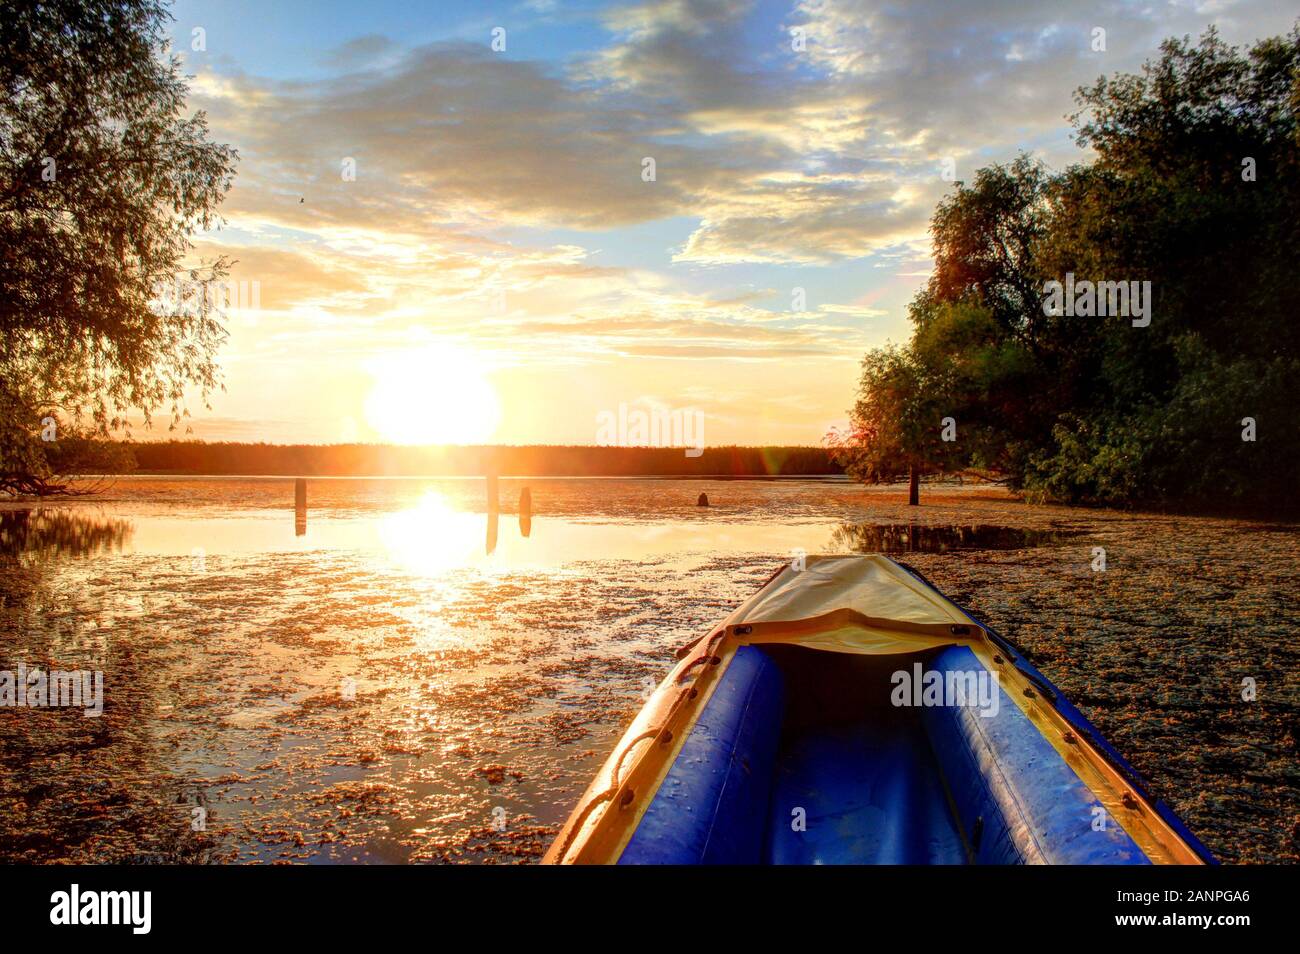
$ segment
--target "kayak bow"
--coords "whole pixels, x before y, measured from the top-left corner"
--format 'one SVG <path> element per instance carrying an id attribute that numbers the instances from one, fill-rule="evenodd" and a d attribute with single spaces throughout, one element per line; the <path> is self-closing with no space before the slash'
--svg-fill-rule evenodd
<path id="1" fill-rule="evenodd" d="M 1139 776 L 1018 649 L 942 595 L 916 572 L 882 555 L 808 557 L 802 567 L 786 566 L 743 605 L 686 650 L 631 724 L 557 836 L 544 863 L 709 864 L 903 863 L 1214 864 L 1211 854 L 1167 807 L 1149 797 Z"/>

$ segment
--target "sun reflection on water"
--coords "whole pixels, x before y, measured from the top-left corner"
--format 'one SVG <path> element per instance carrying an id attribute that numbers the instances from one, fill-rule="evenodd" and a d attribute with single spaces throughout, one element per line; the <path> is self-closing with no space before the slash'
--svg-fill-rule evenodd
<path id="1" fill-rule="evenodd" d="M 485 515 L 456 509 L 439 491 L 429 489 L 415 507 L 389 514 L 380 519 L 378 529 L 380 539 L 389 556 L 400 565 L 421 575 L 434 576 L 451 569 L 471 564 L 490 565 L 495 562 L 485 551 Z"/>

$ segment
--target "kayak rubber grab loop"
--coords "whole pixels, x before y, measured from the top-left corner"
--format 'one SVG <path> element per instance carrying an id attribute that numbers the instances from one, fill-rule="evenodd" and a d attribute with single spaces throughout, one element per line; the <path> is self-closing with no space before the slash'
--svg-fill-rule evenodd
<path id="1" fill-rule="evenodd" d="M 721 657 L 713 654 L 705 654 L 694 659 L 686 666 L 678 677 L 677 681 L 679 685 L 684 681 L 694 667 L 701 665 L 706 665 L 715 666 L 721 664 Z"/>
<path id="2" fill-rule="evenodd" d="M 702 641 L 707 637 L 703 635 L 680 647 L 675 652 L 676 659 L 683 659 Z M 707 636 L 710 640 L 716 640 L 724 635 L 724 631 L 720 630 Z"/>

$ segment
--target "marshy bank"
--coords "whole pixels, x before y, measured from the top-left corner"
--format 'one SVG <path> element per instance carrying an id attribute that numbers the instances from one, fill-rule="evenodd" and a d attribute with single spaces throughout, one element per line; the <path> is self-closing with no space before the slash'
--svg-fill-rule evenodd
<path id="1" fill-rule="evenodd" d="M 22 664 L 104 671 L 106 708 L 99 719 L 63 709 L 0 710 L 0 861 L 520 862 L 535 861 L 678 646 L 696 637 L 798 551 L 883 550 L 898 556 L 1023 647 L 1225 862 L 1293 861 L 1297 856 L 1297 629 L 1300 625 L 1300 529 L 1291 524 L 1027 506 L 987 488 L 933 487 L 910 509 L 903 488 L 864 488 L 841 481 L 501 480 L 499 538 L 487 553 L 487 508 L 481 480 L 311 480 L 304 533 L 297 533 L 292 480 L 133 478 L 95 499 L 0 506 L 0 669 Z M 526 483 L 533 508 L 526 536 L 513 513 Z M 1242 701 L 1246 678 L 1256 681 L 1257 699 Z"/>

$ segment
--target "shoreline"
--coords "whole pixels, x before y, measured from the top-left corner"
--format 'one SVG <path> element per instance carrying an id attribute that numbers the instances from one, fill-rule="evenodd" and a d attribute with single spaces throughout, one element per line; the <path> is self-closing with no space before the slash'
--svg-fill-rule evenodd
<path id="1" fill-rule="evenodd" d="M 1126 507 L 1052 501 L 1031 500 L 995 481 L 960 480 L 944 477 L 921 480 L 923 491 L 916 513 L 920 516 L 929 507 L 944 505 L 945 497 L 955 492 L 964 497 L 985 492 L 989 498 L 1034 509 L 1062 509 L 1082 513 L 1110 513 L 1137 516 L 1199 518 L 1258 522 L 1261 528 L 1300 529 L 1300 501 L 1292 507 L 1275 507 L 1267 510 L 1223 504 L 1204 508 L 1172 505 L 1164 508 L 1139 504 Z M 856 487 L 875 494 L 880 502 L 894 503 L 893 488 L 903 500 L 907 495 L 907 481 L 875 484 L 858 483 L 845 474 L 690 474 L 600 475 L 496 474 L 503 481 L 574 482 L 586 481 L 619 482 L 651 481 L 674 482 L 785 483 L 805 482 L 838 487 Z M 139 470 L 126 474 L 84 474 L 72 480 L 134 481 L 138 480 L 288 482 L 301 478 L 310 481 L 426 481 L 471 482 L 485 480 L 484 474 L 316 474 L 290 473 L 208 473 L 184 471 Z M 101 494 L 93 493 L 83 496 L 22 497 L 0 495 L 0 505 L 46 505 L 77 500 L 94 501 Z"/>

